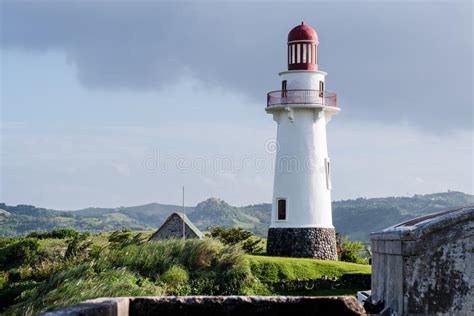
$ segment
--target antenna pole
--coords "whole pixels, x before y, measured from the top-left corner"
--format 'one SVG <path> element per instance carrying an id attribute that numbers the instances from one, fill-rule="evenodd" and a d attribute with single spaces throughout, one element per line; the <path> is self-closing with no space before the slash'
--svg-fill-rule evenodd
<path id="1" fill-rule="evenodd" d="M 183 228 L 182 226 L 183 232 L 183 240 L 187 239 L 186 238 L 185 229 L 185 212 L 184 195 L 184 185 L 182 188 L 182 204 L 183 220 Z"/>

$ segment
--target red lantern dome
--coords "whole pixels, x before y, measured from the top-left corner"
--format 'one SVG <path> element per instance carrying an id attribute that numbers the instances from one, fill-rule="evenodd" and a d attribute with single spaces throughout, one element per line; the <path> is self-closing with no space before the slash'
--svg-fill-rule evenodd
<path id="1" fill-rule="evenodd" d="M 303 22 L 291 30 L 288 35 L 288 70 L 318 70 L 318 55 L 317 51 L 319 42 L 317 33 L 313 28 Z"/>
<path id="2" fill-rule="evenodd" d="M 288 37 L 288 42 L 305 40 L 310 41 L 318 42 L 318 36 L 316 31 L 310 26 L 302 22 L 301 24 L 295 27 L 289 32 Z"/>

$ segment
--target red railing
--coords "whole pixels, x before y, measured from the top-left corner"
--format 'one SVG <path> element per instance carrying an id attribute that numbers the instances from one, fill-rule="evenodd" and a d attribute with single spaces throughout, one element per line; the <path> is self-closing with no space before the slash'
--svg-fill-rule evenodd
<path id="1" fill-rule="evenodd" d="M 314 90 L 279 90 L 267 93 L 267 107 L 275 106 L 280 105 L 297 105 L 295 104 L 309 105 L 328 106 L 337 107 L 337 97 L 336 93 L 326 91 Z"/>

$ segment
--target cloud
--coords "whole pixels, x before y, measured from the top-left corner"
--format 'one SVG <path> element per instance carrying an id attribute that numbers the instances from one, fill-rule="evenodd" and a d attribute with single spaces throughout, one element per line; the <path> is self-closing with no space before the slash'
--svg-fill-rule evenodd
<path id="1" fill-rule="evenodd" d="M 320 36 L 320 62 L 322 69 L 329 71 L 328 86 L 339 93 L 339 99 L 349 117 L 394 123 L 404 121 L 431 131 L 442 132 L 447 130 L 472 128 L 472 3 L 468 2 L 452 2 L 432 3 L 428 2 L 378 3 L 371 2 L 299 3 L 236 2 L 228 3 L 207 2 L 191 3 L 142 1 L 138 2 L 74 1 L 65 2 L 49 1 L 22 2 L 2 1 L 2 48 L 27 50 L 39 52 L 52 50 L 63 52 L 71 63 L 75 65 L 80 83 L 91 89 L 161 90 L 175 83 L 183 76 L 193 76 L 211 88 L 220 87 L 265 103 L 265 92 L 279 88 L 277 72 L 285 69 L 286 33 L 302 19 L 315 26 Z"/>

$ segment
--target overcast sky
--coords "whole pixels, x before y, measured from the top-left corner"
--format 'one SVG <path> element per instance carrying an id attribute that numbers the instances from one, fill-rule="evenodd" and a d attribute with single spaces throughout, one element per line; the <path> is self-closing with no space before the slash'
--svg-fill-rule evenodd
<path id="1" fill-rule="evenodd" d="M 337 93 L 342 111 L 328 124 L 328 143 L 333 169 L 333 199 L 402 195 L 458 190 L 473 194 L 472 1 L 337 2 L 222 2 L 196 1 L 191 3 L 154 1 L 6 1 L 1 2 L 1 201 L 11 204 L 31 204 L 50 208 L 73 209 L 91 206 L 120 206 L 155 202 L 180 204 L 181 185 L 186 185 L 186 204 L 192 205 L 211 196 L 221 198 L 236 206 L 271 201 L 274 154 L 268 146 L 276 135 L 276 125 L 265 111 L 266 93 L 280 87 L 278 72 L 286 68 L 286 37 L 289 30 L 303 21 L 316 29 L 320 38 L 319 61 L 321 70 L 327 71 L 326 88 Z"/>

